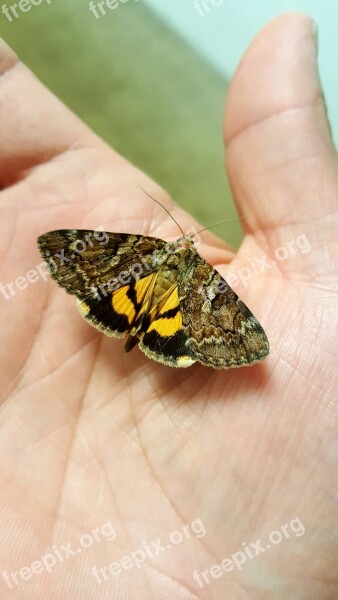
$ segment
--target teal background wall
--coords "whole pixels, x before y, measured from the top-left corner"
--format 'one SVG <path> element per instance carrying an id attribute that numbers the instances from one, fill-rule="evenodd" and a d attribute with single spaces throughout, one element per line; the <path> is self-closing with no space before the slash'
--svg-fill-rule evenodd
<path id="1" fill-rule="evenodd" d="M 218 0 L 220 6 L 213 6 L 210 2 L 210 12 L 201 16 L 194 6 L 194 0 L 143 0 L 155 11 L 199 53 L 229 81 L 245 49 L 256 34 L 265 24 L 278 15 L 290 11 L 303 11 L 315 20 L 319 33 L 319 62 L 321 77 L 336 145 L 338 145 L 338 0 Z"/>

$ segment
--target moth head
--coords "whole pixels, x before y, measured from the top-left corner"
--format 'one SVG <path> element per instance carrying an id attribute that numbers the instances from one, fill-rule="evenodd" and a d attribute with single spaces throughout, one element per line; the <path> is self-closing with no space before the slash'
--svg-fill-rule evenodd
<path id="1" fill-rule="evenodd" d="M 176 243 L 179 250 L 189 250 L 194 246 L 194 242 L 193 237 L 192 237 L 189 235 L 185 235 L 179 238 L 178 238 Z"/>

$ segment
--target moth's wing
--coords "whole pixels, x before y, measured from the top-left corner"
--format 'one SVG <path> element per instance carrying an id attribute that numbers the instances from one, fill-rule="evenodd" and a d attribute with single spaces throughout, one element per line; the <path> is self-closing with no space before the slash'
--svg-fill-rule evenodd
<path id="1" fill-rule="evenodd" d="M 146 317 L 140 337 L 139 348 L 150 358 L 156 361 L 170 366 L 179 367 L 188 367 L 196 361 L 187 346 L 187 339 L 182 326 L 182 314 L 179 302 L 177 284 L 174 284 L 166 298 Z"/>
<path id="2" fill-rule="evenodd" d="M 87 298 L 86 300 L 78 300 L 78 308 L 83 318 L 100 331 L 109 336 L 119 337 L 123 337 L 130 332 L 142 309 L 143 303 L 147 295 L 148 291 L 152 286 L 156 273 L 153 273 L 142 278 L 105 295 L 103 293 L 98 297 Z"/>
<path id="3" fill-rule="evenodd" d="M 182 327 L 187 340 L 186 344 L 192 357 L 204 365 L 219 369 L 243 366 L 259 362 L 269 354 L 269 345 L 267 337 L 262 327 L 248 308 L 239 298 L 217 271 L 195 252 L 188 251 L 178 267 L 178 295 L 180 307 L 182 314 Z"/>
<path id="4" fill-rule="evenodd" d="M 165 245 L 163 240 L 146 236 L 86 230 L 55 230 L 38 237 L 38 245 L 41 253 L 49 267 L 51 275 L 61 287 L 78 298 L 78 306 L 83 317 L 98 329 L 109 335 L 123 337 L 129 330 L 137 311 L 142 303 L 153 275 L 158 269 L 158 259 Z"/>
<path id="5" fill-rule="evenodd" d="M 157 270 L 156 257 L 164 247 L 166 242 L 159 239 L 145 236 L 120 233 L 110 233 L 101 231 L 83 230 L 55 230 L 41 235 L 38 239 L 38 245 L 41 253 L 49 267 L 51 275 L 61 287 L 65 288 L 68 293 L 76 295 L 81 301 L 92 296 L 94 292 L 102 286 L 115 290 L 129 282 L 120 276 L 126 271 L 134 271 L 136 280 Z M 142 272 L 138 275 L 138 271 Z"/>

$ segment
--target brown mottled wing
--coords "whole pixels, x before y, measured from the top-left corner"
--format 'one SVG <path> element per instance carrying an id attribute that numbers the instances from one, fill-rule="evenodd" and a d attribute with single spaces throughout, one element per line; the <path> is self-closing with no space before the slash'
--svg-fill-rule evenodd
<path id="1" fill-rule="evenodd" d="M 182 327 L 187 340 L 186 344 L 191 356 L 204 365 L 219 369 L 244 366 L 263 360 L 269 354 L 269 345 L 265 332 L 257 320 L 217 271 L 194 251 L 188 251 L 178 268 L 178 293 L 183 322 Z"/>
<path id="2" fill-rule="evenodd" d="M 51 275 L 61 287 L 78 298 L 78 307 L 83 317 L 93 326 L 108 335 L 123 337 L 128 333 L 139 311 L 151 280 L 150 275 L 158 270 L 165 242 L 155 238 L 136 235 L 87 230 L 55 230 L 41 235 L 38 239 L 38 246 L 49 267 Z"/>
<path id="3" fill-rule="evenodd" d="M 48 264 L 51 275 L 61 287 L 64 287 L 69 294 L 76 295 L 81 301 L 92 297 L 95 290 L 106 286 L 110 283 L 114 290 L 125 285 L 127 281 L 113 281 L 127 271 L 133 270 L 136 274 L 135 279 L 146 276 L 158 269 L 156 258 L 161 252 L 166 242 L 160 239 L 138 235 L 87 230 L 51 230 L 38 238 L 38 244 L 41 254 Z"/>

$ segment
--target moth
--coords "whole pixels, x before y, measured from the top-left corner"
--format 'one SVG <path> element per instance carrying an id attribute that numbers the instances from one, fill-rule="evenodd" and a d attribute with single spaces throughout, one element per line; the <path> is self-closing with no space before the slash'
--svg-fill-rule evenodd
<path id="1" fill-rule="evenodd" d="M 121 338 L 126 337 L 125 349 L 128 353 L 136 345 L 151 359 L 172 367 L 187 367 L 196 362 L 217 369 L 224 369 L 249 365 L 263 360 L 269 354 L 269 343 L 262 326 L 217 271 L 199 255 L 192 237 L 184 234 L 173 243 L 154 237 L 123 233 L 110 233 L 102 231 L 65 229 L 47 232 L 38 238 L 38 246 L 53 279 L 70 294 L 76 296 L 78 308 L 86 321 L 106 335 Z"/>

